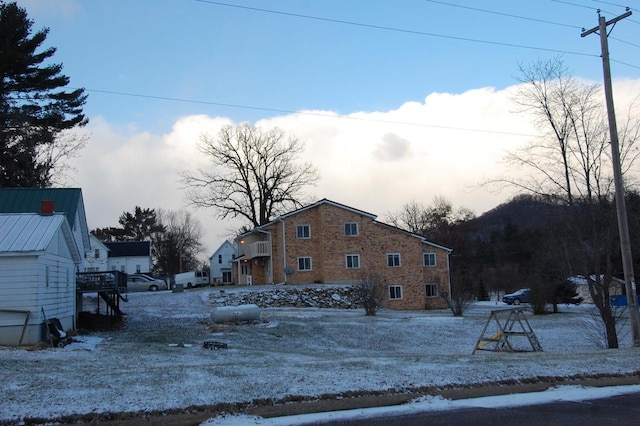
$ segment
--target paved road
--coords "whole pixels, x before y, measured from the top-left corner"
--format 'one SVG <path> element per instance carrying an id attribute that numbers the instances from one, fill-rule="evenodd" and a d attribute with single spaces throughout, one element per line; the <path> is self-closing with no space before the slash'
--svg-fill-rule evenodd
<path id="1" fill-rule="evenodd" d="M 515 425 L 519 426 L 540 425 L 550 426 L 559 425 L 601 426 L 606 425 L 640 425 L 640 392 L 599 399 L 584 401 L 551 403 L 529 406 L 490 409 L 484 408 L 474 408 L 446 411 L 429 412 L 393 417 L 386 417 L 378 419 L 367 419 L 331 422 L 321 424 L 336 426 L 375 426 L 472 425 L 476 426 L 489 425 Z"/>

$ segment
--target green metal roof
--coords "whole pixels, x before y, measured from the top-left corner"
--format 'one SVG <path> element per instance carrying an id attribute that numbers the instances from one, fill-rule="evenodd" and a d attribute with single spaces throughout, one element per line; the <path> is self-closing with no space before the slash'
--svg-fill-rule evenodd
<path id="1" fill-rule="evenodd" d="M 77 211 L 80 205 L 82 198 L 82 192 L 80 188 L 0 188 L 0 213 L 39 213 L 41 208 L 41 202 L 45 200 L 50 200 L 54 202 L 54 210 L 65 214 L 71 228 L 73 229 Z"/>

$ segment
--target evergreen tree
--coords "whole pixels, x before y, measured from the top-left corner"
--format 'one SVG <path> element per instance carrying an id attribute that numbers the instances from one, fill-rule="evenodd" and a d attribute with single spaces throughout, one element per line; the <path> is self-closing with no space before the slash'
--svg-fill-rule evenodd
<path id="1" fill-rule="evenodd" d="M 85 143 L 74 138 L 61 137 L 61 132 L 86 125 L 88 121 L 81 110 L 87 99 L 83 89 L 64 91 L 71 79 L 62 73 L 62 64 L 51 64 L 45 63 L 55 54 L 56 48 L 40 49 L 50 30 L 46 27 L 32 35 L 33 21 L 28 18 L 26 10 L 14 2 L 6 3 L 2 1 L 0 7 L 0 187 L 46 187 L 51 185 L 54 173 L 66 156 L 70 156 Z"/>

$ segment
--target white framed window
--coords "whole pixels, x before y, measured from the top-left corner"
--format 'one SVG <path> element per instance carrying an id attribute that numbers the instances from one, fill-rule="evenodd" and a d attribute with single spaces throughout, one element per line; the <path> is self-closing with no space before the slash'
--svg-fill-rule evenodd
<path id="1" fill-rule="evenodd" d="M 298 257 L 297 260 L 298 270 L 301 271 L 307 271 L 312 270 L 312 258 L 308 256 L 304 256 L 302 257 Z"/>
<path id="2" fill-rule="evenodd" d="M 99 259 L 100 257 L 100 253 L 99 249 L 95 249 L 94 252 L 94 257 L 95 259 Z"/>
<path id="3" fill-rule="evenodd" d="M 219 254 L 218 257 L 218 264 L 222 264 L 222 254 Z"/>
<path id="4" fill-rule="evenodd" d="M 306 224 L 302 224 L 304 225 L 297 225 L 296 231 L 296 235 L 298 239 L 307 239 L 311 238 L 310 231 L 310 225 Z"/>
<path id="5" fill-rule="evenodd" d="M 347 254 L 345 257 L 346 264 L 346 268 L 349 269 L 359 269 L 360 267 L 360 255 L 358 254 Z"/>
<path id="6" fill-rule="evenodd" d="M 389 299 L 394 300 L 398 300 L 402 299 L 402 286 L 400 285 L 393 285 L 389 286 Z"/>
<path id="7" fill-rule="evenodd" d="M 427 253 L 423 253 L 423 265 L 426 266 L 432 267 L 436 266 L 436 254 L 432 252 L 425 252 Z"/>
<path id="8" fill-rule="evenodd" d="M 357 236 L 358 234 L 358 223 L 356 222 L 346 222 L 344 226 L 345 235 L 348 236 Z"/>
<path id="9" fill-rule="evenodd" d="M 401 265 L 401 257 L 399 253 L 388 253 L 387 256 L 387 266 L 390 267 L 400 267 Z"/>
<path id="10" fill-rule="evenodd" d="M 425 287 L 425 294 L 427 298 L 434 298 L 438 297 L 438 285 L 436 284 L 426 284 Z"/>

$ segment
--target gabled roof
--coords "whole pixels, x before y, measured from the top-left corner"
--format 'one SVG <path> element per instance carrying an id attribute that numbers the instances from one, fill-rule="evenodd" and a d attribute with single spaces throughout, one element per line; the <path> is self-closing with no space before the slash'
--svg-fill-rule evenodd
<path id="1" fill-rule="evenodd" d="M 103 242 L 109 251 L 108 257 L 129 257 L 133 256 L 138 257 L 148 257 L 151 253 L 151 241 L 124 241 L 122 242 Z"/>
<path id="2" fill-rule="evenodd" d="M 283 214 L 279 216 L 275 219 L 263 225 L 259 226 L 254 229 L 262 229 L 271 225 L 281 220 L 297 214 L 310 209 L 317 207 L 324 204 L 332 205 L 339 208 L 351 211 L 358 214 L 370 217 L 373 220 L 375 220 L 377 216 L 373 214 L 365 212 L 361 210 L 356 209 L 343 204 L 332 201 L 325 198 L 316 202 L 287 213 Z M 254 231 L 250 231 L 245 234 L 253 232 Z"/>
<path id="3" fill-rule="evenodd" d="M 41 202 L 44 200 L 50 200 L 54 201 L 55 211 L 64 213 L 67 217 L 71 228 L 73 228 L 76 215 L 79 203 L 82 198 L 82 194 L 81 189 L 77 188 L 0 188 L 0 213 L 39 213 L 41 208 Z"/>
<path id="4" fill-rule="evenodd" d="M 282 215 L 271 221 L 239 236 L 239 238 L 254 232 L 264 232 L 265 228 L 289 217 L 310 209 L 323 205 L 329 205 L 353 212 L 370 218 L 376 224 L 411 236 L 421 240 L 423 244 L 427 244 L 450 252 L 454 250 L 429 241 L 422 235 L 416 234 L 388 224 L 376 220 L 377 216 L 373 214 L 339 203 L 329 200 L 325 198 L 316 202 L 293 211 Z"/>
<path id="5" fill-rule="evenodd" d="M 91 243 L 91 249 L 103 249 L 107 251 L 109 251 L 109 250 L 102 241 L 97 238 L 94 234 L 90 233 L 89 236 Z"/>
<path id="6" fill-rule="evenodd" d="M 31 213 L 16 213 L 10 214 L 0 213 L 0 254 L 22 254 L 45 251 L 58 231 L 62 229 L 63 234 L 75 263 L 79 263 L 81 258 L 70 228 L 65 216 L 61 214 L 51 215 L 42 215 Z"/>
<path id="7" fill-rule="evenodd" d="M 40 213 L 42 201 L 49 200 L 54 202 L 54 209 L 56 213 L 65 213 L 71 229 L 74 229 L 76 217 L 77 215 L 80 219 L 79 229 L 82 234 L 83 242 L 85 247 L 89 247 L 89 234 L 81 188 L 0 188 L 0 213 Z"/>
<path id="8" fill-rule="evenodd" d="M 226 240 L 218 247 L 218 249 L 208 258 L 211 259 L 217 255 L 225 246 L 229 246 L 234 252 L 236 252 L 236 248 L 230 241 Z"/>

